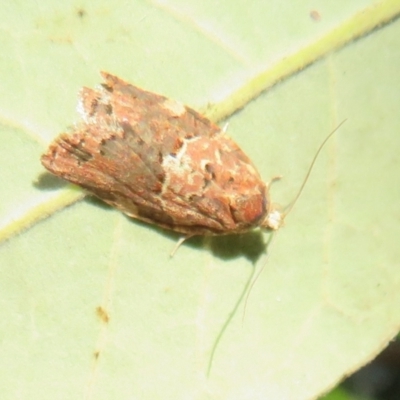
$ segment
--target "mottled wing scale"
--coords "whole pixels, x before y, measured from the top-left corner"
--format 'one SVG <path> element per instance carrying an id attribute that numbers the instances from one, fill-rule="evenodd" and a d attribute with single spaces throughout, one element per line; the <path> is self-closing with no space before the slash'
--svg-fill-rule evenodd
<path id="1" fill-rule="evenodd" d="M 244 232 L 262 224 L 268 213 L 269 204 L 266 187 L 252 163 L 235 142 L 213 123 L 192 109 L 165 97 L 140 89 L 110 74 L 102 73 L 105 83 L 97 90 L 82 88 L 80 108 L 83 120 L 72 132 L 60 135 L 51 145 L 42 158 L 43 165 L 54 174 L 83 187 L 98 197 L 132 217 L 189 235 L 206 234 L 224 234 Z"/>

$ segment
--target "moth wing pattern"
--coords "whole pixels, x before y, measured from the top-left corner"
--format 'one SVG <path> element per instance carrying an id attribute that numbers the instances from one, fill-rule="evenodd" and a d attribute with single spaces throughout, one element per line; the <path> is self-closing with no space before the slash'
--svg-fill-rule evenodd
<path id="1" fill-rule="evenodd" d="M 82 88 L 79 107 L 83 119 L 72 132 L 61 134 L 51 145 L 40 161 L 51 172 L 84 188 L 106 202 L 134 218 L 185 234 L 215 235 L 244 232 L 260 225 L 268 213 L 269 202 L 267 188 L 250 160 L 233 140 L 216 125 L 192 109 L 168 98 L 140 89 L 110 74 L 102 72 L 104 82 L 99 89 Z"/>

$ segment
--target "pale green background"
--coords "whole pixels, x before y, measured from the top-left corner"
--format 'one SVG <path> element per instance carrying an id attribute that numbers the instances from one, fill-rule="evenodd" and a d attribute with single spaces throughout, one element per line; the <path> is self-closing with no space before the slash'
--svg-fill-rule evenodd
<path id="1" fill-rule="evenodd" d="M 400 22 L 388 24 L 282 81 L 230 119 L 228 131 L 254 161 L 266 181 L 279 174 L 285 178 L 271 188 L 272 200 L 285 206 L 294 197 L 319 144 L 342 119 L 348 119 L 324 149 L 299 202 L 268 248 L 268 261 L 262 250 L 269 234 L 254 234 L 233 238 L 195 239 L 183 245 L 172 260 L 168 255 L 179 236 L 134 221 L 94 200 L 86 199 L 55 213 L 49 204 L 68 191 L 61 183 L 44 184 L 39 158 L 52 138 L 79 119 L 75 109 L 78 89 L 83 85 L 94 86 L 100 82 L 98 71 L 103 68 L 141 86 L 200 108 L 227 98 L 257 74 L 306 47 L 358 13 L 371 9 L 372 1 L 158 1 L 146 2 L 133 0 L 129 2 L 27 1 L 2 4 L 0 75 L 1 140 L 0 253 L 0 367 L 0 391 L 2 399 L 310 399 L 318 396 L 377 354 L 398 331 L 400 324 L 400 184 L 400 73 Z M 222 331 L 253 271 L 265 267 L 251 292 L 243 321 L 243 301 L 238 307 L 226 329 Z M 10 232 L 38 214 L 51 216 L 14 237 Z M 100 305 L 108 311 L 111 320 L 106 325 L 95 313 Z M 318 22 L 309 17 L 315 8 L 322 16 Z"/>

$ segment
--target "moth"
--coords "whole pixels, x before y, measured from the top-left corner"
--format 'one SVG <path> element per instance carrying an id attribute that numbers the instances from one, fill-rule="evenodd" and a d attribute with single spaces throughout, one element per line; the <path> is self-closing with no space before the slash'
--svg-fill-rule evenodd
<path id="1" fill-rule="evenodd" d="M 82 187 L 102 200 L 133 218 L 184 234 L 184 239 L 197 235 L 221 235 L 243 233 L 258 227 L 273 230 L 279 229 L 283 221 L 283 214 L 273 207 L 269 197 L 268 187 L 249 158 L 224 130 L 191 108 L 171 99 L 136 87 L 109 73 L 101 72 L 104 81 L 98 89 L 85 88 L 81 90 L 78 108 L 83 119 L 71 132 L 62 134 L 55 139 L 41 159 L 42 165 L 55 175 Z"/>

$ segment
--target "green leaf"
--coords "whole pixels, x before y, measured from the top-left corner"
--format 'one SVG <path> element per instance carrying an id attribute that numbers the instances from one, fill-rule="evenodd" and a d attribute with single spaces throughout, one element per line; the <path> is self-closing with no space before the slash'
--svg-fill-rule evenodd
<path id="1" fill-rule="evenodd" d="M 0 174 L 3 191 L 0 200 L 1 335 L 0 359 L 3 365 L 0 383 L 2 398 L 188 399 L 311 399 L 320 396 L 347 375 L 374 357 L 400 330 L 399 174 L 400 118 L 400 22 L 383 25 L 399 14 L 400 1 L 319 2 L 315 11 L 304 2 L 175 1 L 87 2 L 11 3 L 3 8 L 0 104 L 2 112 Z M 78 88 L 100 83 L 99 70 L 106 70 L 147 89 L 157 92 L 205 110 L 215 120 L 244 108 L 229 118 L 229 133 L 252 159 L 266 181 L 280 174 L 284 178 L 270 187 L 272 201 L 285 206 L 295 197 L 319 144 L 345 117 L 347 121 L 326 145 L 296 206 L 267 246 L 270 234 L 257 232 L 236 237 L 196 238 L 184 243 L 172 260 L 168 256 L 179 236 L 135 221 L 89 197 L 81 201 L 82 192 L 46 175 L 38 159 L 49 141 L 79 118 L 75 110 Z M 245 314 L 243 296 L 253 277 L 263 268 L 248 297 Z M 318 10 L 320 21 L 309 15 Z"/>

